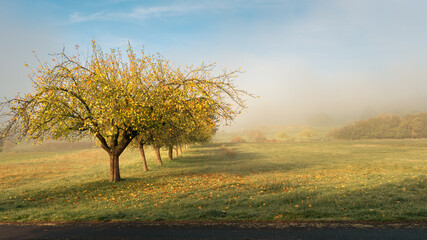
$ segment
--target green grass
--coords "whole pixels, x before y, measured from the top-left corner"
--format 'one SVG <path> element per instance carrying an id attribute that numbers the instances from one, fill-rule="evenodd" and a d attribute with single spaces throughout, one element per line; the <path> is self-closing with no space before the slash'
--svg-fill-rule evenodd
<path id="1" fill-rule="evenodd" d="M 147 150 L 150 172 L 143 172 L 138 151 L 127 150 L 121 157 L 121 175 L 124 181 L 117 183 L 108 182 L 109 166 L 108 155 L 100 149 L 72 151 L 0 153 L 0 222 L 40 221 L 110 221 L 114 220 L 131 221 L 190 220 L 366 220 L 385 221 L 408 220 L 427 220 L 427 140 L 380 140 L 367 141 L 293 143 L 273 143 L 213 144 L 193 146 L 173 161 L 164 160 L 164 166 L 156 166 L 153 153 Z"/>

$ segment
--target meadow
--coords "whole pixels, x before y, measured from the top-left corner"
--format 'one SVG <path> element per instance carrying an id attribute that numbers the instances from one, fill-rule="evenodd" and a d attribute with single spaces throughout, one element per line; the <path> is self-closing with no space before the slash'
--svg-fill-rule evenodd
<path id="1" fill-rule="evenodd" d="M 193 145 L 172 161 L 166 159 L 167 153 L 163 151 L 164 165 L 156 165 L 153 151 L 146 149 L 150 171 L 143 172 L 139 151 L 128 149 L 122 154 L 120 162 L 122 181 L 117 183 L 109 183 L 109 156 L 101 149 L 8 152 L 0 152 L 0 222 L 52 221 L 166 221 L 189 220 L 326 220 L 427 221 L 427 139 L 413 140 L 387 140 L 263 143 L 213 143 L 202 145 Z"/>

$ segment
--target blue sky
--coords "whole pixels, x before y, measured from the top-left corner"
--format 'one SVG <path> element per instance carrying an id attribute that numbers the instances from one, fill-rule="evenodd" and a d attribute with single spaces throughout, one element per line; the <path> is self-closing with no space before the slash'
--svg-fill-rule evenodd
<path id="1" fill-rule="evenodd" d="M 245 71 L 235 84 L 258 95 L 259 99 L 248 100 L 248 109 L 236 120 L 235 126 L 249 127 L 254 125 L 301 122 L 317 114 L 326 114 L 337 120 L 350 118 L 357 119 L 383 112 L 402 114 L 427 110 L 427 16 L 427 1 L 419 0 L 316 0 L 273 0 L 165 1 L 105 0 L 101 1 L 43 0 L 16 1 L 0 1 L 0 80 L 2 84 L 0 97 L 11 97 L 17 92 L 29 92 L 31 84 L 26 76 L 29 72 L 23 64 L 35 65 L 34 50 L 41 59 L 49 59 L 49 53 L 58 52 L 64 48 L 72 52 L 76 43 L 84 50 L 89 49 L 90 42 L 93 38 L 105 49 L 120 47 L 124 49 L 128 40 L 136 50 L 144 47 L 147 52 L 158 52 L 178 65 L 217 62 L 219 70 L 225 68 L 231 69 L 242 67 Z"/>

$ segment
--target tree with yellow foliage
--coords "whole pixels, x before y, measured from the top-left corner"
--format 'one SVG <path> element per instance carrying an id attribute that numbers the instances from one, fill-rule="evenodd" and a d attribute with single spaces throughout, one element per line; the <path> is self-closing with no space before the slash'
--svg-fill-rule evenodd
<path id="1" fill-rule="evenodd" d="M 107 54 L 92 41 L 92 54 L 82 61 L 77 49 L 77 54 L 71 57 L 64 53 L 53 55 L 52 63 L 41 63 L 30 77 L 33 83 L 33 92 L 1 103 L 0 110 L 8 110 L 3 115 L 7 118 L 2 131 L 3 137 L 23 139 L 31 139 L 41 142 L 49 138 L 76 141 L 89 136 L 97 140 L 110 157 L 110 181 L 115 182 L 120 181 L 119 160 L 120 155 L 135 138 L 141 135 L 151 136 L 176 118 L 185 117 L 182 112 L 188 110 L 188 115 L 192 115 L 196 121 L 202 121 L 208 106 L 212 111 L 208 114 L 214 114 L 229 123 L 245 106 L 242 96 L 248 95 L 245 91 L 236 89 L 232 82 L 238 71 L 212 76 L 213 65 L 203 65 L 199 67 L 190 67 L 185 70 L 171 67 L 167 61 L 158 56 L 146 55 L 142 51 L 142 56 L 138 58 L 129 44 L 126 57 L 117 49 L 113 49 Z M 206 99 L 202 102 L 194 100 L 200 98 Z"/>

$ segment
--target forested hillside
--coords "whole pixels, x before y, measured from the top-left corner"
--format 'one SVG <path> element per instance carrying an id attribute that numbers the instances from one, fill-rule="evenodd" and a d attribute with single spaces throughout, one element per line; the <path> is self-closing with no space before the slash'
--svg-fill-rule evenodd
<path id="1" fill-rule="evenodd" d="M 409 114 L 402 117 L 385 114 L 381 114 L 375 118 L 359 121 L 353 124 L 341 128 L 334 131 L 330 134 L 331 138 L 353 140 L 364 139 L 384 139 L 389 138 L 393 139 L 414 138 L 427 138 L 427 113 L 418 113 L 416 114 Z"/>

